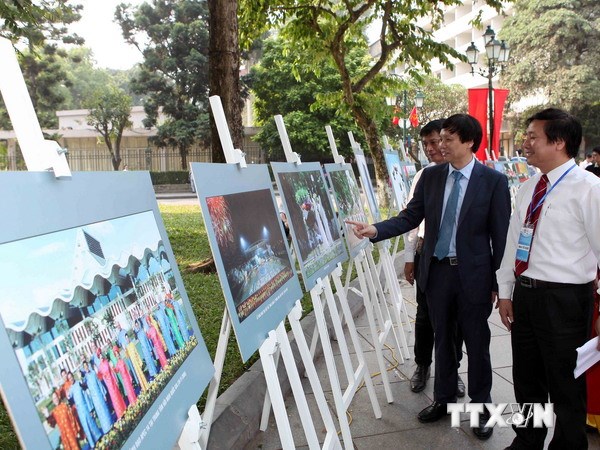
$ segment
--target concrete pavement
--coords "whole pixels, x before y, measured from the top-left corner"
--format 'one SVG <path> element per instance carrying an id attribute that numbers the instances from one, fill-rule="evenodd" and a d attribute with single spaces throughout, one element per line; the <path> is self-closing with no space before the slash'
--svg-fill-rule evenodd
<path id="1" fill-rule="evenodd" d="M 393 448 L 398 449 L 503 449 L 513 441 L 514 433 L 511 428 L 495 427 L 493 436 L 488 441 L 480 441 L 473 434 L 469 426 L 468 414 L 462 414 L 460 428 L 451 428 L 449 416 L 435 423 L 423 424 L 416 419 L 417 413 L 433 401 L 433 382 L 435 375 L 432 365 L 432 377 L 423 392 L 416 394 L 410 390 L 409 379 L 414 370 L 414 361 L 410 359 L 401 364 L 397 363 L 398 352 L 388 338 L 390 348 L 385 352 L 394 401 L 391 405 L 386 402 L 380 375 L 373 377 L 375 388 L 382 411 L 382 419 L 375 419 L 366 389 L 359 389 L 350 407 L 351 423 L 350 427 L 355 449 Z M 498 314 L 495 309 L 488 320 L 492 335 L 490 348 L 493 371 L 492 401 L 496 403 L 514 403 L 510 335 L 501 323 Z M 371 373 L 377 372 L 376 358 L 366 316 L 362 308 L 355 321 Z M 282 448 L 273 416 L 266 432 L 258 432 L 252 441 L 243 448 L 269 450 Z M 307 448 L 305 439 L 295 405 L 290 395 L 287 405 L 295 443 L 298 448 Z M 331 411 L 334 416 L 334 404 L 323 358 L 319 358 L 315 362 Z M 416 306 L 414 289 L 402 278 L 401 285 L 410 318 L 414 322 Z M 305 389 L 313 418 L 319 418 L 317 428 L 321 442 L 325 435 L 308 381 L 305 379 Z M 468 389 L 468 365 L 466 352 L 463 347 L 465 353 L 459 371 Z M 600 448 L 600 438 L 597 433 L 588 435 L 589 448 Z M 414 332 L 408 335 L 411 358 L 413 354 Z M 342 375 L 342 360 L 337 360 L 338 370 Z M 403 264 L 401 256 L 397 262 L 399 267 Z M 458 402 L 468 402 L 468 395 Z M 547 444 L 553 432 L 550 428 Z M 334 352 L 339 353 L 334 341 Z M 344 378 L 340 377 L 344 389 Z M 505 413 L 502 417 L 507 418 L 509 414 Z M 305 331 L 308 335 L 312 329 Z"/>

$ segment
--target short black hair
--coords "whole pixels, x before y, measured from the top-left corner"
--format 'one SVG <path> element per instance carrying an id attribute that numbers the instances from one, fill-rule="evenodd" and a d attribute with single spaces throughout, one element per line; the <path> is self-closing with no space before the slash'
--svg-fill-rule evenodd
<path id="1" fill-rule="evenodd" d="M 442 125 L 444 121 L 444 119 L 438 119 L 429 122 L 424 126 L 421 129 L 419 133 L 420 136 L 423 137 L 427 136 L 435 132 L 440 133 L 442 128 Z"/>
<path id="2" fill-rule="evenodd" d="M 449 117 L 443 121 L 442 128 L 453 134 L 457 134 L 459 137 L 461 142 L 464 143 L 469 141 L 473 141 L 472 152 L 475 153 L 479 148 L 483 134 L 481 125 L 475 117 L 467 114 L 456 114 Z"/>
<path id="3" fill-rule="evenodd" d="M 594 147 L 588 155 L 591 156 L 592 156 L 592 153 L 596 153 L 596 154 L 600 155 L 600 146 L 595 146 L 597 147 Z"/>
<path id="4" fill-rule="evenodd" d="M 565 111 L 558 108 L 547 108 L 527 118 L 526 127 L 534 120 L 544 121 L 544 129 L 548 142 L 555 143 L 560 140 L 565 141 L 566 150 L 568 156 L 574 158 L 577 156 L 582 139 L 582 126 L 579 119 Z"/>

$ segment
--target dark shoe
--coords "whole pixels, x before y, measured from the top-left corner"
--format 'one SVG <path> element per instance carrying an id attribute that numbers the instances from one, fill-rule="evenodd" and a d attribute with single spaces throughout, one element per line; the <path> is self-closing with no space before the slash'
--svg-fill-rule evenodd
<path id="1" fill-rule="evenodd" d="M 435 422 L 447 415 L 447 405 L 434 401 L 433 403 L 421 411 L 417 416 L 419 421 L 423 423 Z"/>
<path id="2" fill-rule="evenodd" d="M 461 375 L 458 375 L 457 382 L 457 389 L 456 393 L 457 397 L 462 398 L 465 396 L 465 385 L 463 381 L 460 376 Z"/>
<path id="3" fill-rule="evenodd" d="M 430 366 L 418 365 L 417 366 L 414 373 L 410 381 L 410 386 L 412 391 L 416 393 L 422 391 L 426 386 L 427 381 L 430 377 Z"/>
<path id="4" fill-rule="evenodd" d="M 482 440 L 486 440 L 490 438 L 493 433 L 493 427 L 487 427 L 485 426 L 490 417 L 489 411 L 485 408 L 484 412 L 479 415 L 479 427 L 473 428 L 473 432 L 478 439 Z"/>

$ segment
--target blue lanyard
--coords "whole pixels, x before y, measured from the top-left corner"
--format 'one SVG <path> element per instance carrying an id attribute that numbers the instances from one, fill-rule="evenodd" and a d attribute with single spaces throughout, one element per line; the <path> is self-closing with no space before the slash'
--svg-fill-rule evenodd
<path id="1" fill-rule="evenodd" d="M 543 204 L 545 199 L 550 193 L 571 170 L 576 167 L 576 164 L 575 164 L 568 169 L 567 169 L 551 187 L 531 210 L 527 218 L 526 223 L 529 223 L 529 220 L 535 211 Z"/>

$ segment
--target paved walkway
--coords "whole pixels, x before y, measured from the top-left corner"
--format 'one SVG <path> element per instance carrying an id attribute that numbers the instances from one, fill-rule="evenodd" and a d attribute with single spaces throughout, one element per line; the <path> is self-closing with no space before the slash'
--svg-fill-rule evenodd
<path id="1" fill-rule="evenodd" d="M 512 429 L 495 427 L 493 436 L 488 441 L 480 441 L 473 434 L 469 426 L 468 415 L 462 414 L 461 428 L 451 428 L 449 417 L 431 424 L 421 424 L 416 417 L 418 412 L 431 403 L 433 398 L 433 366 L 432 377 L 423 392 L 416 394 L 410 391 L 409 379 L 414 370 L 414 361 L 410 359 L 401 364 L 397 362 L 399 358 L 397 348 L 385 351 L 394 402 L 390 404 L 386 403 L 381 377 L 373 377 L 382 415 L 381 419 L 375 419 L 366 388 L 359 389 L 350 407 L 351 422 L 350 427 L 355 449 L 390 449 L 503 449 L 511 443 L 514 436 Z M 492 401 L 496 403 L 509 403 L 514 401 L 510 336 L 500 321 L 497 310 L 493 310 L 488 322 L 491 330 L 491 356 L 493 371 Z M 372 373 L 377 372 L 377 363 L 364 308 L 355 321 L 359 334 L 362 338 L 363 350 Z M 268 450 L 282 448 L 273 415 L 266 432 L 261 432 L 244 448 Z M 305 439 L 295 405 L 291 396 L 287 400 L 288 412 L 293 431 L 294 442 L 298 448 L 307 448 Z M 335 410 L 323 357 L 315 362 L 333 417 Z M 325 436 L 316 405 L 308 380 L 304 379 L 305 390 L 314 420 L 319 420 L 317 430 L 321 443 Z M 402 278 L 401 285 L 410 318 L 414 321 L 416 306 L 414 289 Z M 468 365 L 466 353 L 458 370 L 468 388 L 467 371 Z M 589 448 L 600 449 L 600 436 L 588 434 Z M 414 333 L 407 334 L 411 359 L 413 355 Z M 342 374 L 343 367 L 340 359 L 336 358 L 338 372 Z M 334 341 L 334 353 L 339 354 Z M 459 401 L 468 401 L 468 395 Z M 552 434 L 550 429 L 547 444 Z M 344 386 L 344 378 L 339 378 Z M 308 335 L 311 330 L 304 330 Z"/>

